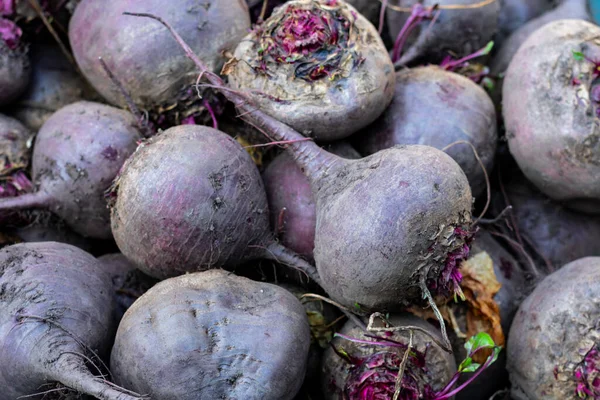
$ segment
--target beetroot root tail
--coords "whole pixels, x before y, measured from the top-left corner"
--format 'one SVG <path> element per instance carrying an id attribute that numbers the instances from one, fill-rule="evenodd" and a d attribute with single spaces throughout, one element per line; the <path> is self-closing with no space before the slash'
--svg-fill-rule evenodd
<path id="1" fill-rule="evenodd" d="M 272 242 L 265 250 L 264 257 L 271 260 L 275 261 L 297 270 L 307 275 L 311 279 L 321 286 L 321 280 L 316 268 L 289 249 L 277 242 Z"/>
<path id="2" fill-rule="evenodd" d="M 38 191 L 40 192 L 29 193 L 20 195 L 15 197 L 11 197 L 0 199 L 0 213 L 14 211 L 37 208 L 44 208 L 48 207 L 50 198 L 45 192 Z"/>

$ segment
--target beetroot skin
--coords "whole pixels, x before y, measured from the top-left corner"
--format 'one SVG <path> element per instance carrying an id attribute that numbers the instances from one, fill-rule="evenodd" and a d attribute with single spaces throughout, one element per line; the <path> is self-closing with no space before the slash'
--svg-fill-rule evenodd
<path id="1" fill-rule="evenodd" d="M 123 12 L 151 13 L 163 16 L 175 26 L 192 47 L 210 66 L 211 70 L 218 70 L 225 60 L 222 51 L 232 50 L 250 27 L 249 13 L 245 0 L 209 1 L 187 0 L 178 1 L 150 0 L 109 0 L 105 1 L 83 0 L 76 9 L 69 26 L 69 36 L 74 55 L 83 74 L 100 94 L 114 105 L 125 106 L 125 100 L 109 78 L 98 61 L 98 57 L 102 57 L 110 69 L 139 107 L 149 111 L 156 118 L 166 112 L 178 114 L 180 121 L 194 109 L 191 104 L 198 101 L 197 92 L 190 87 L 197 80 L 197 74 L 193 66 L 175 44 L 168 33 L 162 29 L 149 29 L 147 22 L 134 17 L 123 15 Z"/>
<path id="2" fill-rule="evenodd" d="M 134 151 L 141 136 L 137 127 L 135 118 L 129 113 L 106 105 L 89 102 L 78 102 L 62 108 L 49 118 L 38 133 L 34 147 L 32 167 L 33 180 L 38 187 L 37 192 L 0 201 L 0 211 L 30 208 L 47 208 L 60 217 L 76 232 L 84 236 L 101 239 L 112 238 L 109 221 L 110 217 L 105 194 L 127 157 Z"/>
<path id="3" fill-rule="evenodd" d="M 598 319 L 600 321 L 600 257 L 589 257 L 577 260 L 566 265 L 543 280 L 521 306 L 512 325 L 507 346 L 509 371 L 512 385 L 511 393 L 514 400 L 533 400 L 596 399 L 600 397 L 600 384 L 597 378 L 600 364 Z"/>
<path id="4" fill-rule="evenodd" d="M 290 155 L 286 153 L 280 153 L 267 167 L 262 175 L 268 199 L 271 219 L 271 226 L 283 244 L 300 255 L 313 260 L 314 241 L 316 220 L 315 203 L 309 181 Z M 348 159 L 357 159 L 361 156 L 347 142 L 340 142 L 324 147 L 333 153 Z"/>
<path id="5" fill-rule="evenodd" d="M 510 151 L 527 178 L 549 197 L 581 211 L 600 214 L 600 184 L 600 158 L 597 122 L 600 111 L 600 93 L 597 81 L 600 56 L 600 27 L 582 20 L 561 20 L 545 25 L 530 36 L 515 55 L 506 74 L 503 87 L 503 112 Z M 580 58 L 572 52 L 581 52 Z"/>
<path id="6" fill-rule="evenodd" d="M 389 104 L 393 95 L 394 77 L 393 65 L 383 43 L 373 25 L 342 0 L 296 0 L 288 2 L 274 11 L 272 16 L 240 42 L 234 53 L 235 58 L 225 69 L 232 87 L 246 91 L 256 105 L 263 111 L 289 125 L 299 132 L 321 141 L 330 141 L 344 138 L 372 122 Z"/>
<path id="7" fill-rule="evenodd" d="M 104 356 L 110 347 L 114 330 L 112 314 L 113 304 L 111 285 L 108 276 L 101 272 L 101 266 L 92 256 L 72 246 L 52 242 L 13 245 L 0 250 L 0 360 L 0 388 L 0 400 L 12 400 L 44 391 L 43 386 L 49 383 L 61 383 L 67 387 L 104 400 L 133 400 L 140 399 L 96 377 L 98 367 L 102 365 L 91 349 Z M 90 365 L 90 361 L 95 363 L 97 367 Z"/>
<path id="8" fill-rule="evenodd" d="M 111 365 L 117 382 L 130 389 L 145 393 L 154 399 L 249 399 L 282 400 L 294 398 L 303 382 L 310 341 L 310 330 L 304 308 L 294 296 L 284 289 L 270 284 L 256 282 L 221 271 L 212 270 L 172 278 L 159 283 L 136 301 L 126 314 L 119 327 L 111 358 Z"/>
<path id="9" fill-rule="evenodd" d="M 482 88 L 467 78 L 434 66 L 429 66 L 402 70 L 397 73 L 394 100 L 379 119 L 361 132 L 356 139 L 356 148 L 366 156 L 398 144 L 415 144 L 428 145 L 441 149 L 457 141 L 467 141 L 474 146 L 489 175 L 493 167 L 497 139 L 495 110 L 492 101 Z M 486 188 L 484 173 L 470 146 L 463 144 L 457 144 L 445 151 L 461 166 L 467 176 L 474 196 L 481 194 Z"/>

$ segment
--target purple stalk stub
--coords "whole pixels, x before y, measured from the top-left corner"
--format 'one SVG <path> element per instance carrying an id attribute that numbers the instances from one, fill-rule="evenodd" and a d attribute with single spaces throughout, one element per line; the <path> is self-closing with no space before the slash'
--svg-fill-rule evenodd
<path id="1" fill-rule="evenodd" d="M 347 381 L 344 396 L 344 400 L 387 400 L 393 397 L 395 390 L 395 385 L 402 359 L 401 354 L 386 351 L 373 354 L 362 359 L 352 359 L 354 365 L 351 370 Z M 431 386 L 424 378 L 427 373 L 425 362 L 425 354 L 417 350 L 412 350 L 409 355 L 402 380 L 402 389 L 399 400 L 417 400 L 423 398 L 433 398 L 434 392 Z"/>

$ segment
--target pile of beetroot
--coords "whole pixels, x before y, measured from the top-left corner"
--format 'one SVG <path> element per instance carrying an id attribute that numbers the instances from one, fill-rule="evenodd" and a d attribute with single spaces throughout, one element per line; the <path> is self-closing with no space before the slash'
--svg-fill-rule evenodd
<path id="1" fill-rule="evenodd" d="M 600 399 L 600 28 L 593 23 L 586 0 L 120 0 L 0 0 L 0 400 L 30 399 L 172 400 L 222 399 L 373 400 L 529 400 Z"/>

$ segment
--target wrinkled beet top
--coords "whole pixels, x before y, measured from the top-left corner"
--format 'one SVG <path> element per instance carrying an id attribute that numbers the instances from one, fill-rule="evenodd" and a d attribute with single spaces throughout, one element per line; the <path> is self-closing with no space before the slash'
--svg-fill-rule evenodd
<path id="1" fill-rule="evenodd" d="M 283 13 L 277 13 L 255 29 L 255 33 L 258 38 L 258 48 L 257 63 L 252 67 L 258 72 L 268 75 L 271 71 L 271 65 L 285 63 L 294 65 L 296 78 L 311 81 L 319 80 L 326 77 L 332 80 L 343 73 L 344 69 L 350 65 L 354 67 L 359 65 L 363 60 L 355 48 L 355 38 L 358 34 L 354 23 L 357 16 L 354 11 L 350 11 L 347 7 L 336 0 L 313 0 L 305 2 L 296 2 L 286 5 Z"/>

